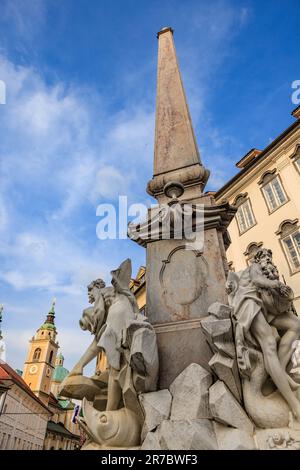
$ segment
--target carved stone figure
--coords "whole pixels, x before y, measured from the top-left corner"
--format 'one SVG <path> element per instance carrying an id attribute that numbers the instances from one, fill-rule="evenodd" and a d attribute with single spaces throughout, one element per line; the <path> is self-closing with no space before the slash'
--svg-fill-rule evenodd
<path id="1" fill-rule="evenodd" d="M 74 367 L 62 385 L 61 395 L 83 399 L 83 418 L 79 421 L 93 441 L 102 446 L 119 447 L 130 447 L 139 445 L 143 419 L 143 413 L 138 398 L 138 393 L 156 391 L 158 374 L 158 356 L 155 332 L 145 316 L 140 314 L 135 298 L 129 288 L 129 284 L 131 277 L 131 261 L 127 258 L 118 269 L 111 272 L 112 278 L 112 286 L 106 287 L 104 281 L 100 279 L 92 282 L 88 287 L 89 302 L 94 305 L 84 310 L 79 326 L 84 330 L 89 330 L 94 336 L 92 343 Z M 100 351 L 104 351 L 107 357 L 108 371 L 97 377 L 88 378 L 83 376 L 83 368 L 94 359 Z M 105 407 L 97 408 L 101 391 L 104 396 Z"/>
<path id="2" fill-rule="evenodd" d="M 289 419 L 288 413 L 290 409 L 297 420 L 300 421 L 300 402 L 297 395 L 299 385 L 291 377 L 288 371 L 293 350 L 292 345 L 300 336 L 300 320 L 292 311 L 293 292 L 291 288 L 279 281 L 279 275 L 276 267 L 273 263 L 271 250 L 261 249 L 257 253 L 252 264 L 243 271 L 237 273 L 229 272 L 227 287 L 229 295 L 229 302 L 233 309 L 232 316 L 235 328 L 235 337 L 238 367 L 243 380 L 243 390 L 245 406 L 249 414 L 257 425 L 261 427 L 273 427 L 287 426 Z"/>

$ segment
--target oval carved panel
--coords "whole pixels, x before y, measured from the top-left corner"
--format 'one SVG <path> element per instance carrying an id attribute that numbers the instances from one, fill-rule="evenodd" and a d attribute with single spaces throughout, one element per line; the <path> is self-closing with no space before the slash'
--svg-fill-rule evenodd
<path id="1" fill-rule="evenodd" d="M 163 261 L 162 267 L 160 273 L 160 282 L 162 287 L 165 302 L 168 307 L 181 307 L 182 317 L 186 317 L 188 306 L 192 304 L 201 294 L 206 284 L 207 272 L 207 264 L 201 252 L 188 248 L 184 245 L 178 247 L 171 251 L 167 259 Z"/>

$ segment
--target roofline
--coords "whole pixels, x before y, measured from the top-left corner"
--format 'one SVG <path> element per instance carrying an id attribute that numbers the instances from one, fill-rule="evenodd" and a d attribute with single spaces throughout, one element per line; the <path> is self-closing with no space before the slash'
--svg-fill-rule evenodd
<path id="1" fill-rule="evenodd" d="M 252 160 L 248 165 L 231 178 L 228 182 L 215 193 L 215 198 L 217 199 L 221 197 L 223 193 L 224 193 L 245 174 L 260 161 L 264 159 L 271 150 L 283 139 L 290 133 L 295 129 L 300 126 L 300 120 L 298 120 L 293 123 L 287 128 L 276 138 L 258 155 L 256 159 Z"/>
<path id="2" fill-rule="evenodd" d="M 5 368 L 3 368 L 8 375 L 9 377 L 1 379 L 1 382 L 10 381 L 11 381 L 20 388 L 24 391 L 31 397 L 39 404 L 48 411 L 48 413 L 52 416 L 53 414 L 49 408 L 38 398 L 26 383 L 25 381 L 23 385 L 22 380 L 24 380 L 20 376 L 21 381 L 16 380 L 14 376 L 9 373 Z M 4 365 L 0 364 L 0 367 Z"/>
<path id="3" fill-rule="evenodd" d="M 146 281 L 144 280 L 142 283 L 141 282 L 137 288 L 133 293 L 135 296 L 136 292 L 137 292 L 145 285 Z"/>
<path id="4" fill-rule="evenodd" d="M 69 438 L 73 438 L 75 440 L 80 440 L 80 436 L 75 434 L 71 432 L 66 428 L 62 422 L 55 423 L 54 421 L 50 420 L 49 420 L 47 425 L 46 432 L 52 433 L 56 433 L 62 435 L 63 435 Z M 52 430 L 48 428 L 48 424 L 52 423 L 60 427 L 64 427 L 64 431 L 57 430 Z"/>
<path id="5" fill-rule="evenodd" d="M 296 114 L 300 109 L 300 105 L 298 105 L 291 113 L 291 114 L 294 118 Z"/>
<path id="6" fill-rule="evenodd" d="M 246 159 L 247 156 L 254 151 L 255 151 L 260 149 L 252 148 L 251 149 L 234 165 L 238 167 L 239 164 L 245 159 Z"/>

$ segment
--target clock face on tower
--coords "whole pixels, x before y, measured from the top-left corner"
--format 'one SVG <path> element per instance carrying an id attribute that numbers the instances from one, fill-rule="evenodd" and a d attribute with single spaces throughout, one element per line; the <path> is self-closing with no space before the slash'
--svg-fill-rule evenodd
<path id="1" fill-rule="evenodd" d="M 36 373 L 38 370 L 38 366 L 36 365 L 31 365 L 29 369 L 29 373 L 32 374 L 36 374 Z"/>

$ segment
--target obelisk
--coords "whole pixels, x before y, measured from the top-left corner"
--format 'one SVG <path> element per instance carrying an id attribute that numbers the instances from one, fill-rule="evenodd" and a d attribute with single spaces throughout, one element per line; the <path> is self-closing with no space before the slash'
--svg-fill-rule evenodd
<path id="1" fill-rule="evenodd" d="M 173 30 L 169 27 L 161 30 L 158 34 L 158 63 L 154 162 L 154 174 L 147 187 L 148 193 L 155 197 L 159 203 L 157 210 L 150 210 L 146 222 L 134 227 L 136 241 L 147 249 L 146 287 L 147 291 L 147 317 L 155 327 L 158 342 L 160 366 L 160 388 L 167 388 L 177 375 L 191 363 L 195 362 L 208 369 L 208 363 L 212 353 L 203 335 L 201 328 L 201 320 L 207 316 L 209 306 L 215 302 L 227 303 L 225 288 L 227 269 L 225 246 L 229 240 L 226 229 L 235 212 L 228 204 L 216 206 L 212 196 L 202 193 L 210 173 L 201 162 L 177 60 L 173 38 Z M 160 224 L 168 214 L 174 222 L 185 210 L 186 204 L 193 209 L 193 232 L 202 232 L 204 243 L 200 247 L 192 245 L 186 236 L 179 238 L 172 225 L 170 236 L 166 236 Z M 203 214 L 202 223 L 197 222 L 196 214 Z"/>
<path id="2" fill-rule="evenodd" d="M 184 200 L 200 196 L 209 176 L 209 171 L 204 168 L 201 162 L 186 98 L 176 55 L 172 28 L 164 28 L 157 34 L 158 40 L 157 96 L 156 101 L 156 116 L 153 178 L 148 184 L 147 191 L 160 202 L 165 200 L 163 190 L 166 183 L 175 180 L 181 181 L 185 188 Z"/>

